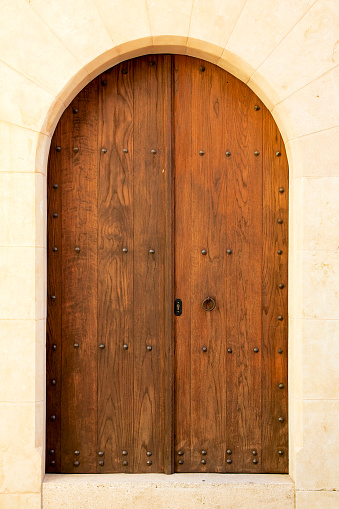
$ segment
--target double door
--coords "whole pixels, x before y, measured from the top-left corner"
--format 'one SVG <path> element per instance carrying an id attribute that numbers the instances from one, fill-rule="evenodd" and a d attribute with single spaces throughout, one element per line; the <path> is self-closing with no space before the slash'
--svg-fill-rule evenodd
<path id="1" fill-rule="evenodd" d="M 60 120 L 52 140 L 48 172 L 48 309 L 47 332 L 47 439 L 46 468 L 48 472 L 78 473 L 151 472 L 287 472 L 288 459 L 287 424 L 287 276 L 288 166 L 282 138 L 269 111 L 244 83 L 212 64 L 185 56 L 150 55 L 121 63 L 93 80 L 71 103 Z"/>

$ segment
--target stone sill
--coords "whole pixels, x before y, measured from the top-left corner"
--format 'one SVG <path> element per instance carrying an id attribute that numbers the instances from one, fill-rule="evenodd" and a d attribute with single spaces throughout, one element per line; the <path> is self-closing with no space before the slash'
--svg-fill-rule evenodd
<path id="1" fill-rule="evenodd" d="M 46 474 L 43 483 L 43 509 L 88 509 L 107 509 L 111 508 L 118 509 L 156 509 L 252 509 L 257 506 L 261 509 L 294 509 L 294 484 L 289 475 L 271 474 L 174 474 L 170 475 L 154 474 Z"/>

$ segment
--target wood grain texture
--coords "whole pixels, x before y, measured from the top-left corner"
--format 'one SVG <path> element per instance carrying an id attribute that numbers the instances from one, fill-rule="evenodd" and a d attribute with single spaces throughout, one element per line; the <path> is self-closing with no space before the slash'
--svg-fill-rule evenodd
<path id="1" fill-rule="evenodd" d="M 71 127 L 65 151 L 70 163 L 63 168 L 62 179 L 62 334 L 61 453 L 61 471 L 66 472 L 96 472 L 97 462 L 97 322 L 97 194 L 98 178 L 97 159 L 98 93 L 96 80 L 79 94 L 65 114 L 65 121 Z M 74 348 L 74 342 L 79 343 L 79 348 Z M 78 110 L 77 114 L 72 113 L 74 108 Z M 76 252 L 76 247 L 80 247 L 80 253 Z M 74 453 L 79 450 L 79 456 Z M 77 460 L 79 465 L 74 465 Z"/>
<path id="2" fill-rule="evenodd" d="M 92 81 L 72 102 L 60 120 L 52 140 L 48 171 L 48 309 L 47 332 L 47 446 L 46 471 L 67 473 L 166 472 L 287 472 L 288 460 L 287 409 L 287 271 L 288 227 L 288 166 L 282 138 L 270 113 L 246 85 L 212 64 L 185 56 L 149 55 L 119 64 Z M 202 309 L 202 300 L 208 296 L 216 300 L 216 307 L 211 313 Z M 173 316 L 174 297 L 183 300 L 183 315 Z"/>

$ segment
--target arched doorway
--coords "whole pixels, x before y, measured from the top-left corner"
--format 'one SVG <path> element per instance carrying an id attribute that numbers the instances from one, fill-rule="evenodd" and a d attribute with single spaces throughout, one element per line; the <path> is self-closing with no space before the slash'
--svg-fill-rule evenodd
<path id="1" fill-rule="evenodd" d="M 52 140 L 48 178 L 48 285 L 47 390 L 47 472 L 286 472 L 288 463 L 287 434 L 287 276 L 288 168 L 283 142 L 271 114 L 247 86 L 213 64 L 184 56 L 150 55 L 122 63 L 96 78 L 74 99 L 61 118 Z"/>

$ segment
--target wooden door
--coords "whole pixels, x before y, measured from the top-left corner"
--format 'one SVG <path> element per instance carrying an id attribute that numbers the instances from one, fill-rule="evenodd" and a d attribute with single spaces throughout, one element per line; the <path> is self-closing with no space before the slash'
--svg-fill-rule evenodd
<path id="1" fill-rule="evenodd" d="M 47 332 L 47 447 L 46 466 L 48 472 L 106 473 L 111 472 L 287 472 L 287 255 L 288 167 L 282 139 L 270 113 L 247 86 L 214 65 L 188 57 L 151 55 L 119 64 L 94 80 L 74 99 L 61 118 L 52 139 L 48 172 L 48 309 Z M 175 315 L 174 298 L 182 301 L 182 314 Z"/>

